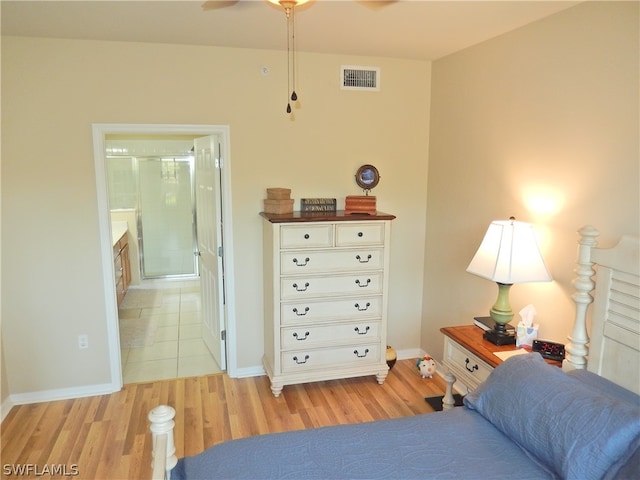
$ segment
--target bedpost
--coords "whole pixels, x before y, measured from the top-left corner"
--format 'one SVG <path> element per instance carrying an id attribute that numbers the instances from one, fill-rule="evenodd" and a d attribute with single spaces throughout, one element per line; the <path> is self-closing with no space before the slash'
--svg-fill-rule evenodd
<path id="1" fill-rule="evenodd" d="M 575 269 L 576 277 L 573 282 L 576 291 L 572 296 L 576 306 L 575 320 L 572 332 L 568 338 L 569 342 L 565 347 L 566 357 L 563 363 L 563 369 L 585 369 L 587 364 L 588 346 L 589 339 L 586 327 L 586 316 L 588 307 L 594 301 L 591 293 L 596 285 L 591 278 L 595 273 L 593 267 L 594 263 L 591 259 L 591 250 L 597 246 L 597 238 L 601 232 L 588 225 L 581 228 L 578 232 L 580 236 L 578 252 L 577 268 Z"/>
<path id="2" fill-rule="evenodd" d="M 175 448 L 173 430 L 175 425 L 174 418 L 176 413 L 174 408 L 166 405 L 160 405 L 151 410 L 148 415 L 150 423 L 150 430 L 152 434 L 152 457 L 153 479 L 168 479 L 170 475 L 170 470 L 177 464 L 177 458 L 175 454 Z"/>
<path id="3" fill-rule="evenodd" d="M 442 402 L 443 410 L 447 410 L 451 409 L 455 407 L 455 399 L 453 395 L 453 386 L 456 382 L 456 378 L 447 368 L 447 372 L 444 378 L 446 385 L 445 394 L 443 397 Z"/>

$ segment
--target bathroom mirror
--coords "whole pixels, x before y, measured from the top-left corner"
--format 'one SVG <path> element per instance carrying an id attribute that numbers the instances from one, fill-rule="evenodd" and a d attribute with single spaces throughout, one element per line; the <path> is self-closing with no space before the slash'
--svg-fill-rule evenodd
<path id="1" fill-rule="evenodd" d="M 379 180 L 379 173 L 376 167 L 372 165 L 367 164 L 361 166 L 357 171 L 355 176 L 356 182 L 362 189 L 367 191 L 372 189 L 378 184 Z"/>

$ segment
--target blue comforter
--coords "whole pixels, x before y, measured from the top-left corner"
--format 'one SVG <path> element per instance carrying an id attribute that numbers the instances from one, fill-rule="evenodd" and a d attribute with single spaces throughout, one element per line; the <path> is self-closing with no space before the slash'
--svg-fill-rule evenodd
<path id="1" fill-rule="evenodd" d="M 376 479 L 381 478 L 404 479 L 420 478 L 425 479 L 536 479 L 555 478 L 553 474 L 532 462 L 524 452 L 478 413 L 465 407 L 460 407 L 452 410 L 404 418 L 257 436 L 223 443 L 215 446 L 196 456 L 180 459 L 171 474 L 171 480 L 218 479 Z M 496 452 L 500 452 L 501 462 L 496 462 Z"/>
<path id="2" fill-rule="evenodd" d="M 536 353 L 512 357 L 496 368 L 482 385 L 464 398 L 465 406 L 448 411 L 397 419 L 258 436 L 219 444 L 194 457 L 180 459 L 171 476 L 172 480 L 221 479 L 380 479 L 531 479 L 560 478 L 567 480 L 640 479 L 640 397 L 592 373 L 579 370 L 567 374 L 549 365 Z"/>

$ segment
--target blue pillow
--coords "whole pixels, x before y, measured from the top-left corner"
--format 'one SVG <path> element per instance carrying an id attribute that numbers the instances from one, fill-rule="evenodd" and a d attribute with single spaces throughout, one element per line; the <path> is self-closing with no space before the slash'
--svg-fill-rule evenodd
<path id="1" fill-rule="evenodd" d="M 583 383 L 593 389 L 603 394 L 608 395 L 637 407 L 640 407 L 640 395 L 630 391 L 616 384 L 611 381 L 592 372 L 582 369 L 576 369 L 567 372 L 567 375 Z M 611 469 L 605 479 L 628 480 L 635 480 L 640 479 L 640 445 L 625 463 L 623 459 L 615 465 L 620 464 L 620 469 L 616 472 Z"/>
<path id="2" fill-rule="evenodd" d="M 640 408 L 608 395 L 604 395 L 576 379 L 565 374 L 561 369 L 547 364 L 538 353 L 511 357 L 497 367 L 480 387 L 466 396 L 464 401 L 466 406 L 478 412 L 539 462 L 566 480 L 597 479 L 614 474 L 619 470 L 640 446 Z"/>
<path id="3" fill-rule="evenodd" d="M 640 396 L 622 387 L 607 379 L 587 370 L 581 369 L 567 371 L 567 375 L 607 395 L 612 396 L 620 400 L 625 401 L 640 408 Z"/>

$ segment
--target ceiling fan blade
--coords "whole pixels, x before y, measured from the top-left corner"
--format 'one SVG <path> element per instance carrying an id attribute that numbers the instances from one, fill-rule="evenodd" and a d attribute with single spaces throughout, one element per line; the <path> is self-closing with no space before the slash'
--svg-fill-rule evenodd
<path id="1" fill-rule="evenodd" d="M 372 10 L 379 10 L 388 6 L 396 2 L 398 0 L 354 0 L 358 3 Z"/>
<path id="2" fill-rule="evenodd" d="M 240 0 L 207 0 L 202 5 L 202 10 L 214 10 L 229 7 L 235 5 Z"/>

